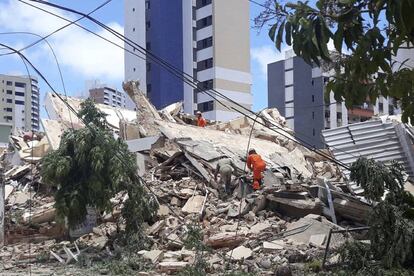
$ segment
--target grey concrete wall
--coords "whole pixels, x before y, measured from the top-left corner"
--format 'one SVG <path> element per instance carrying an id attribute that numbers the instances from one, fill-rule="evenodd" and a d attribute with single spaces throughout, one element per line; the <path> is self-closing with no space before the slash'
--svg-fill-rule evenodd
<path id="1" fill-rule="evenodd" d="M 273 107 L 277 108 L 282 116 L 285 116 L 285 79 L 284 64 L 284 60 L 269 64 L 268 65 L 268 107 L 273 109 Z"/>
<path id="2" fill-rule="evenodd" d="M 323 89 L 323 77 L 318 77 L 312 80 L 312 68 L 299 57 L 295 57 L 293 66 L 294 70 L 294 104 L 295 108 L 294 121 L 295 136 L 300 139 L 305 141 L 313 146 L 317 148 L 324 148 L 321 136 L 321 132 L 324 128 L 324 110 L 323 106 L 324 102 Z M 314 100 L 312 102 L 312 95 Z"/>

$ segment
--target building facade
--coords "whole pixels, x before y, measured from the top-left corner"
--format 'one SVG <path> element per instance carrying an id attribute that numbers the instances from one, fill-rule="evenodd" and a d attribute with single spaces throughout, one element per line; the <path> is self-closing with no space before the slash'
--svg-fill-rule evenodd
<path id="1" fill-rule="evenodd" d="M 250 110 L 252 105 L 250 62 L 250 12 L 248 0 L 171 0 L 167 1 L 151 0 L 125 0 L 125 35 L 157 56 L 200 82 L 199 87 L 206 89 L 215 89 Z M 182 101 L 184 105 L 184 111 L 191 114 L 196 110 L 201 110 L 206 118 L 214 120 L 228 120 L 238 116 L 237 112 L 229 109 L 230 103 L 223 101 L 223 105 L 204 93 L 199 92 L 166 70 L 149 58 L 145 58 L 136 48 L 126 45 L 127 48 L 142 57 L 142 59 L 125 52 L 125 80 L 140 80 L 141 89 L 145 92 L 153 104 L 159 109 L 175 102 Z"/>
<path id="2" fill-rule="evenodd" d="M 0 73 L 0 90 L 2 99 L 0 103 L 0 122 L 8 123 L 12 124 L 13 128 L 25 131 L 33 130 L 38 132 L 39 128 L 39 117 L 40 113 L 39 104 L 39 88 L 37 79 L 33 77 L 1 75 Z"/>
<path id="3" fill-rule="evenodd" d="M 319 67 L 313 67 L 308 64 L 301 58 L 293 55 L 292 51 L 287 51 L 285 59 L 274 63 L 268 64 L 268 106 L 277 108 L 286 119 L 288 124 L 295 132 L 295 136 L 304 141 L 317 148 L 325 148 L 321 135 L 322 130 L 334 128 L 368 120 L 375 115 L 394 114 L 396 111 L 391 99 L 382 97 L 374 104 L 367 102 L 360 106 L 356 106 L 351 109 L 346 108 L 345 102 L 336 102 L 332 91 L 329 96 L 329 101 L 325 97 L 325 85 L 329 80 L 330 72 L 325 72 Z"/>
<path id="4" fill-rule="evenodd" d="M 89 89 L 89 97 L 95 100 L 95 102 L 103 104 L 114 107 L 117 107 L 130 109 L 134 109 L 135 106 L 130 98 L 126 94 L 125 92 L 112 88 L 105 86 L 101 86 L 103 87 L 100 87 Z"/>

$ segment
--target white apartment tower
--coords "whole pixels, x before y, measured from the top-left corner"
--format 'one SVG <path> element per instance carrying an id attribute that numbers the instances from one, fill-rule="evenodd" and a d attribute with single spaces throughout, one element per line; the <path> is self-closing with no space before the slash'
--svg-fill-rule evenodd
<path id="1" fill-rule="evenodd" d="M 1 95 L 0 110 L 0 122 L 9 123 L 13 125 L 13 129 L 17 129 L 25 131 L 33 130 L 38 131 L 39 129 L 39 116 L 40 112 L 39 107 L 39 88 L 37 79 L 31 76 L 30 77 L 22 76 L 12 76 L 0 74 L 0 91 Z"/>
<path id="2" fill-rule="evenodd" d="M 247 108 L 251 109 L 252 104 L 250 64 L 250 33 L 249 0 L 125 0 L 125 35 L 163 60 L 191 76 L 200 82 L 199 87 L 205 89 L 214 89 Z M 237 117 L 238 113 L 228 108 L 234 106 L 227 101 L 223 100 L 223 105 L 208 95 L 200 92 L 165 70 L 157 63 L 141 54 L 137 48 L 126 45 L 128 49 L 141 57 L 139 58 L 130 53 L 125 53 L 125 80 L 140 80 L 141 88 L 157 108 L 161 108 L 178 101 L 183 101 L 185 112 L 192 113 L 196 110 L 201 110 L 208 119 L 225 121 Z"/>

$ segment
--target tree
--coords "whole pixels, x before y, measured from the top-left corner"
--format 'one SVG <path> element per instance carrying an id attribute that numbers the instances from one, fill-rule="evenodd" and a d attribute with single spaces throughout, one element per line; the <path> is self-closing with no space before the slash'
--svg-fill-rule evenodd
<path id="1" fill-rule="evenodd" d="M 351 172 L 350 179 L 365 189 L 365 197 L 374 202 L 374 207 L 369 219 L 368 223 L 370 227 L 369 234 L 371 242 L 371 250 L 375 259 L 381 260 L 385 268 L 397 267 L 404 265 L 412 265 L 414 262 L 414 196 L 404 190 L 404 184 L 403 167 L 395 161 L 388 166 L 376 161 L 364 158 L 359 158 L 351 167 Z M 383 198 L 386 190 L 388 192 L 383 200 Z"/>
<path id="2" fill-rule="evenodd" d="M 116 140 L 107 125 L 105 114 L 96 108 L 92 100 L 88 99 L 82 103 L 79 115 L 88 126 L 77 130 L 70 130 L 65 132 L 62 138 L 58 149 L 47 154 L 42 161 L 41 174 L 45 182 L 56 188 L 55 199 L 55 207 L 60 218 L 67 218 L 69 226 L 73 227 L 82 222 L 86 218 L 88 205 L 100 211 L 112 211 L 112 205 L 110 201 L 118 192 L 126 190 L 129 197 L 125 204 L 128 208 L 128 212 L 124 213 L 127 223 L 127 233 L 139 230 L 143 221 L 148 220 L 155 215 L 157 208 L 157 203 L 145 190 L 140 180 L 136 178 L 136 157 L 128 151 L 126 144 L 120 140 Z M 122 156 L 122 162 L 115 156 Z"/>
<path id="3" fill-rule="evenodd" d="M 405 66 L 405 62 L 397 63 L 395 57 L 401 49 L 411 49 L 414 44 L 414 0 L 317 0 L 314 6 L 309 4 L 309 1 L 281 4 L 276 0 L 267 0 L 264 5 L 265 9 L 255 20 L 256 27 L 261 28 L 269 25 L 269 36 L 274 42 L 276 47 L 279 51 L 283 42 L 292 47 L 296 55 L 300 56 L 308 63 L 334 62 L 335 73 L 327 85 L 327 92 L 333 91 L 337 102 L 344 99 L 348 108 L 361 104 L 369 99 L 373 104 L 380 95 L 393 97 L 401 106 L 403 110 L 402 118 L 405 123 L 409 120 L 414 121 L 414 73 L 413 68 Z M 327 45 L 332 41 L 338 54 L 333 61 Z"/>

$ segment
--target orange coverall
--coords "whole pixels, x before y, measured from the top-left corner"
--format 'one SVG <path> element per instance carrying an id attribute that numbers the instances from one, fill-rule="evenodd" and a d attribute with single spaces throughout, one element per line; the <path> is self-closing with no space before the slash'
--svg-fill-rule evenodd
<path id="1" fill-rule="evenodd" d="M 206 120 L 202 117 L 198 117 L 197 120 L 197 126 L 201 127 L 205 127 L 206 125 Z"/>
<path id="2" fill-rule="evenodd" d="M 260 187 L 262 180 L 263 176 L 262 174 L 266 167 L 266 163 L 262 160 L 261 156 L 257 154 L 250 154 L 247 159 L 247 165 L 249 169 L 253 171 L 253 189 L 256 190 L 260 189 Z"/>

